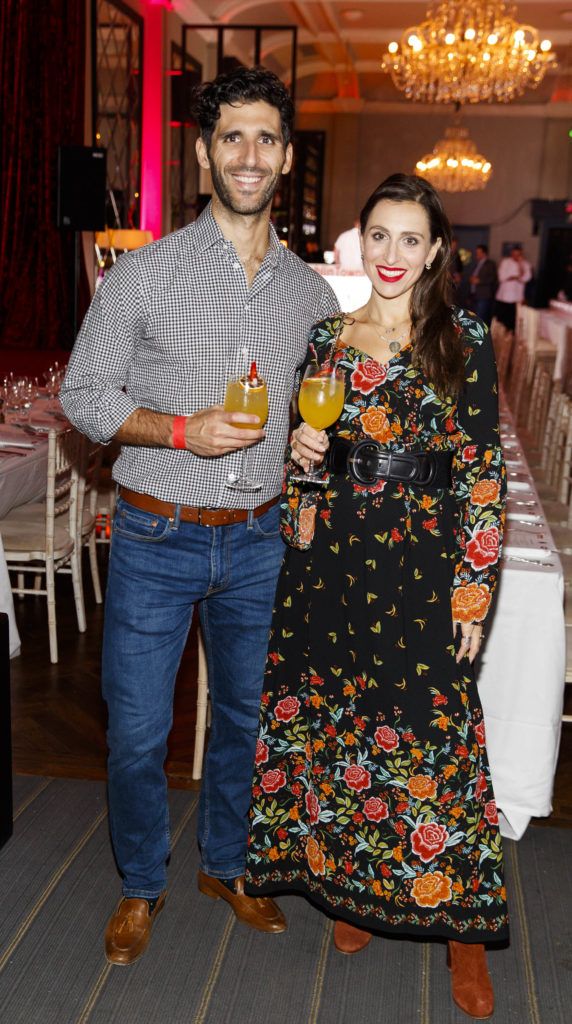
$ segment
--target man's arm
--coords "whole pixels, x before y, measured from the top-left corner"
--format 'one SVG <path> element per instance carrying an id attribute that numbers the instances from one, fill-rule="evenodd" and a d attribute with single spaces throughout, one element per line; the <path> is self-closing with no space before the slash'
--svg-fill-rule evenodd
<path id="1" fill-rule="evenodd" d="M 234 413 L 227 413 L 222 406 L 213 406 L 185 417 L 185 447 L 196 455 L 204 457 L 216 457 L 256 443 L 266 437 L 263 429 L 256 430 L 246 427 L 241 428 L 241 424 L 258 422 L 258 416 L 238 412 Z M 174 416 L 139 407 L 134 410 L 123 423 L 115 435 L 115 439 L 123 444 L 174 448 L 173 435 Z"/>
<path id="2" fill-rule="evenodd" d="M 144 314 L 140 297 L 138 272 L 134 259 L 123 256 L 106 277 L 94 296 L 77 338 L 60 394 L 61 403 L 67 416 L 74 425 L 93 440 L 106 444 L 114 438 L 122 443 L 146 446 L 173 447 L 173 415 L 138 406 L 124 390 L 138 337 L 144 325 Z M 257 417 L 240 413 L 225 413 L 221 406 L 213 406 L 186 417 L 185 432 L 186 447 L 197 455 L 218 456 L 264 439 L 264 432 L 238 426 L 248 422 L 257 423 Z"/>

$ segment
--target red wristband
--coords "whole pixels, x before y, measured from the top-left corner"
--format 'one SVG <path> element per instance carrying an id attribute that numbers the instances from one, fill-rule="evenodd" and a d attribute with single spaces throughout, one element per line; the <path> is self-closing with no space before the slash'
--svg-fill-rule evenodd
<path id="1" fill-rule="evenodd" d="M 186 449 L 185 429 L 187 417 L 185 416 L 174 416 L 173 421 L 172 441 L 174 449 Z"/>

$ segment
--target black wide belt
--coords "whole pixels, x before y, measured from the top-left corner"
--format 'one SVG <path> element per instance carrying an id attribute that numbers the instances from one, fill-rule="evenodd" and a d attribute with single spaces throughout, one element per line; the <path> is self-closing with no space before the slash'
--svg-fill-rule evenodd
<path id="1" fill-rule="evenodd" d="M 390 452 L 378 442 L 373 440 L 363 440 L 355 444 L 343 438 L 335 437 L 330 440 L 330 447 L 328 453 L 328 468 L 331 473 L 348 474 L 357 482 L 364 485 L 371 485 L 381 479 L 412 484 L 422 487 L 431 487 L 448 489 L 452 488 L 452 468 L 453 452 Z"/>

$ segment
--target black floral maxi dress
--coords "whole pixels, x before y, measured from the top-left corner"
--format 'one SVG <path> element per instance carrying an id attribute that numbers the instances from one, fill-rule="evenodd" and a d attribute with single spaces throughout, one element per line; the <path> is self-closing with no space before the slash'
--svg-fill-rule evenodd
<path id="1" fill-rule="evenodd" d="M 340 316 L 315 325 L 309 344 L 319 363 L 332 359 L 346 372 L 345 410 L 332 431 L 354 441 L 373 437 L 391 450 L 454 450 L 452 492 L 383 481 L 364 488 L 347 476 L 331 475 L 326 487 L 309 495 L 286 478 L 283 509 L 285 533 L 304 543 L 315 530 L 308 550 L 288 548 L 277 590 L 257 745 L 246 880 L 249 893 L 260 895 L 289 890 L 302 892 L 336 916 L 367 928 L 475 942 L 506 939 L 508 932 L 501 840 L 486 751 L 483 718 L 472 666 L 466 658 L 456 664 L 451 601 L 457 619 L 469 622 L 484 620 L 496 580 L 504 516 L 505 470 L 499 444 L 496 370 L 488 330 L 475 316 L 454 308 L 453 315 L 466 355 L 466 385 L 457 401 L 441 399 L 412 363 L 410 347 L 383 365 L 334 337 L 342 325 Z M 317 509 L 300 507 L 318 496 Z"/>

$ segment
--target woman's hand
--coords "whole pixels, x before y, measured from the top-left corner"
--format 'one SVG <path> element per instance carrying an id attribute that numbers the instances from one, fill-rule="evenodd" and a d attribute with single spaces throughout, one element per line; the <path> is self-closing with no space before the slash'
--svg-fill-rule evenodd
<path id="1" fill-rule="evenodd" d="M 329 446 L 329 440 L 325 431 L 318 431 L 303 421 L 292 433 L 291 445 L 292 459 L 307 472 L 311 460 L 317 467 L 322 463 L 326 452 Z"/>
<path id="2" fill-rule="evenodd" d="M 484 635 L 482 624 L 477 623 L 471 624 L 461 623 L 457 620 L 453 620 L 453 627 L 454 637 L 457 637 L 457 627 L 461 626 L 461 634 L 460 647 L 456 657 L 456 662 L 459 663 L 463 657 L 467 656 L 471 664 L 479 652 Z"/>

